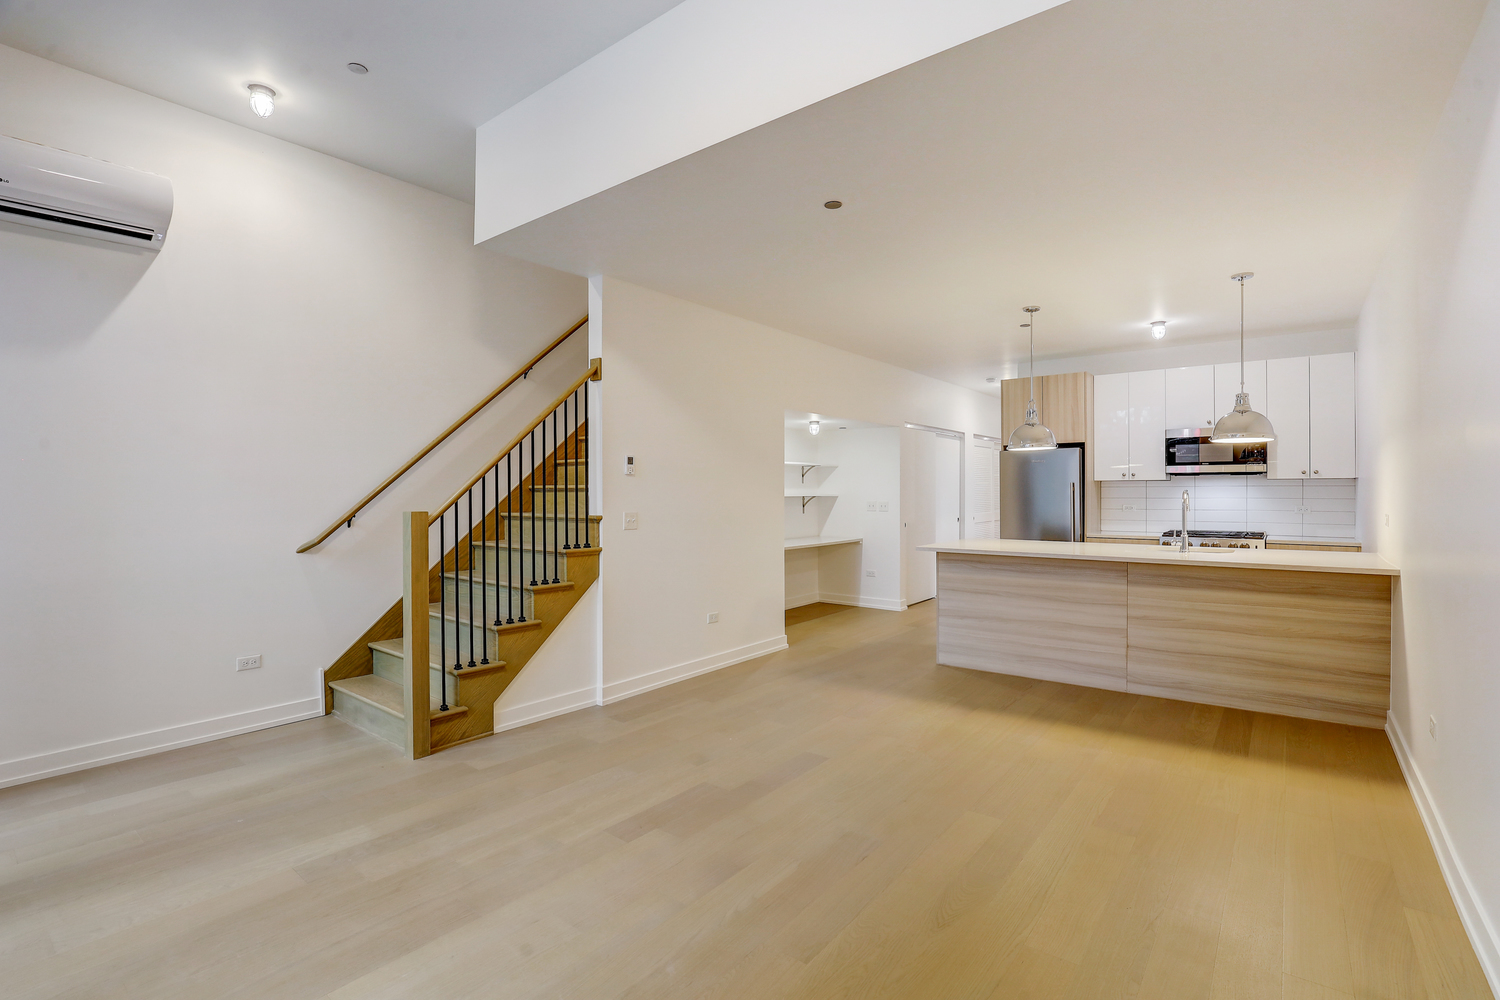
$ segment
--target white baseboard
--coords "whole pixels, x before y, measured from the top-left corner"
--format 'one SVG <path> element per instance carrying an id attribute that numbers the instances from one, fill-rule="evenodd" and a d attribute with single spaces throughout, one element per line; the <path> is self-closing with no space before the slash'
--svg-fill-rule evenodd
<path id="1" fill-rule="evenodd" d="M 821 599 L 819 594 L 815 592 L 792 597 L 786 597 L 784 606 L 786 610 L 790 610 L 794 608 L 800 607 L 819 602 Z"/>
<path id="2" fill-rule="evenodd" d="M 788 648 L 787 638 L 785 634 L 631 678 L 612 682 L 604 686 L 603 704 L 610 704 L 626 698 L 754 658 Z"/>
<path id="3" fill-rule="evenodd" d="M 908 608 L 903 600 L 866 597 L 860 595 L 823 593 L 818 596 L 821 602 L 850 606 L 893 611 L 903 611 Z"/>
<path id="4" fill-rule="evenodd" d="M 320 696 L 216 718 L 13 760 L 0 762 L 0 788 L 58 775 L 317 717 L 324 714 L 324 699 Z"/>
<path id="5" fill-rule="evenodd" d="M 1426 784 L 1410 752 L 1408 744 L 1393 713 L 1388 712 L 1386 731 L 1416 805 L 1463 924 L 1493 992 L 1500 996 L 1500 937 L 1477 895 Z"/>
<path id="6" fill-rule="evenodd" d="M 592 686 L 516 705 L 505 705 L 497 704 L 495 733 L 501 732 L 548 719 L 587 707 L 597 706 L 597 689 Z"/>

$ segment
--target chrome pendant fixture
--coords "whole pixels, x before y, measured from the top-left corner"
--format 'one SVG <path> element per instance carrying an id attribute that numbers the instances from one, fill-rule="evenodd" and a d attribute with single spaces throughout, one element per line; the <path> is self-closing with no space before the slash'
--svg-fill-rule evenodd
<path id="1" fill-rule="evenodd" d="M 1244 383 L 1244 282 L 1255 275 L 1251 272 L 1241 272 L 1230 277 L 1240 285 L 1240 323 L 1241 371 L 1240 388 L 1233 410 L 1216 421 L 1210 441 L 1214 443 L 1241 444 L 1271 443 L 1276 437 L 1273 426 L 1266 416 L 1251 409 Z"/>
<path id="2" fill-rule="evenodd" d="M 1034 386 L 1034 331 L 1035 315 L 1040 309 L 1035 306 L 1028 306 L 1023 309 L 1028 315 L 1028 321 L 1024 326 L 1030 330 L 1030 354 L 1029 371 L 1030 383 L 1029 392 L 1030 396 L 1024 422 L 1013 431 L 1009 438 L 1007 449 L 1013 451 L 1024 450 L 1029 451 L 1052 450 L 1058 448 L 1053 432 L 1039 422 L 1035 401 Z"/>

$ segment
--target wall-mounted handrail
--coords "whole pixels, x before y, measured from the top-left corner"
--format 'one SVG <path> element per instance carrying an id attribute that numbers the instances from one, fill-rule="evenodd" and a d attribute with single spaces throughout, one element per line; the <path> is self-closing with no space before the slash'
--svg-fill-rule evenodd
<path id="1" fill-rule="evenodd" d="M 491 402 L 512 385 L 523 378 L 540 362 L 588 322 L 588 316 L 584 316 L 517 371 L 507 380 L 473 407 L 331 525 L 319 535 L 298 547 L 297 552 L 302 553 L 318 546 L 343 525 L 352 525 L 352 520 L 360 511 Z"/>
<path id="2" fill-rule="evenodd" d="M 513 450 L 539 427 L 581 387 L 588 381 L 599 381 L 601 372 L 601 359 L 594 359 L 589 368 L 582 376 L 542 411 L 541 415 L 502 449 L 476 474 L 453 494 L 451 498 L 430 516 L 429 524 L 437 523 L 441 516 L 454 506 Z"/>

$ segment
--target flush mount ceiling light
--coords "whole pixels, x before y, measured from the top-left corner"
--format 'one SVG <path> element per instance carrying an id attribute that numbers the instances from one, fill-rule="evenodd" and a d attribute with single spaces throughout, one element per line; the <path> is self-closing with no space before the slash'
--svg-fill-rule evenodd
<path id="1" fill-rule="evenodd" d="M 1151 335 L 1153 339 L 1160 340 L 1164 338 L 1166 334 L 1166 321 L 1153 321 L 1150 325 Z"/>
<path id="2" fill-rule="evenodd" d="M 349 71 L 358 75 L 363 75 L 369 72 L 368 67 L 361 63 L 357 62 L 351 62 L 346 65 Z"/>
<path id="3" fill-rule="evenodd" d="M 985 379 L 986 383 L 994 383 L 997 381 L 996 377 L 988 377 Z"/>
<path id="4" fill-rule="evenodd" d="M 1217 420 L 1210 441 L 1214 443 L 1245 444 L 1268 443 L 1274 441 L 1276 436 L 1272 425 L 1268 418 L 1250 408 L 1249 397 L 1244 388 L 1244 282 L 1254 276 L 1253 272 L 1241 272 L 1230 277 L 1240 285 L 1240 366 L 1241 370 L 1240 391 L 1237 395 L 1235 409 Z"/>
<path id="5" fill-rule="evenodd" d="M 1029 322 L 1022 325 L 1030 330 L 1030 358 L 1029 371 L 1030 381 L 1029 400 L 1024 423 L 1013 431 L 1008 441 L 1007 450 L 1053 450 L 1057 448 L 1055 437 L 1050 430 L 1039 422 L 1034 395 L 1034 335 L 1035 315 L 1040 309 L 1035 306 L 1028 306 L 1023 309 L 1028 315 Z"/>
<path id="6" fill-rule="evenodd" d="M 262 118 L 267 118 L 271 116 L 274 110 L 274 100 L 276 93 L 272 88 L 261 84 L 250 84 L 247 88 L 249 92 L 249 105 L 253 113 Z"/>
<path id="7" fill-rule="evenodd" d="M 813 435 L 818 435 L 820 428 L 820 422 L 817 420 L 811 420 L 808 427 L 809 433 Z"/>
<path id="8" fill-rule="evenodd" d="M 824 203 L 823 208 L 833 210 L 841 208 L 843 205 L 842 201 L 836 200 L 829 200 Z"/>

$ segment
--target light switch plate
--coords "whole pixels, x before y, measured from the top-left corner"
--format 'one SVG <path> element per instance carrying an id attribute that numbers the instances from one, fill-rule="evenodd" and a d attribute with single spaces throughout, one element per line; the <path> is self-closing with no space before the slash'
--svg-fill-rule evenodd
<path id="1" fill-rule="evenodd" d="M 719 613 L 713 612 L 706 615 L 706 623 L 711 624 L 719 622 Z"/>
<path id="2" fill-rule="evenodd" d="M 638 512 L 624 512 L 623 517 L 623 530 L 638 530 Z"/>
<path id="3" fill-rule="evenodd" d="M 239 671 L 261 668 L 262 664 L 262 659 L 261 654 L 254 654 L 254 655 L 238 657 L 236 660 L 236 670 Z"/>

